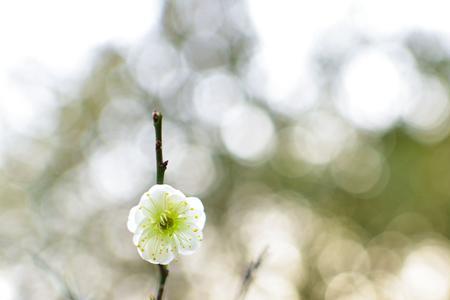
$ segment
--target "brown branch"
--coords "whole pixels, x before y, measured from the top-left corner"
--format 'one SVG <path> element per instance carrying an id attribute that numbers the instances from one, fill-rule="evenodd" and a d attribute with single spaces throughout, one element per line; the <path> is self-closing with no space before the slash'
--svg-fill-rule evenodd
<path id="1" fill-rule="evenodd" d="M 162 300 L 163 295 L 164 291 L 165 285 L 166 280 L 169 274 L 169 271 L 167 266 L 165 265 L 161 265 L 160 263 L 159 268 L 161 277 L 160 278 L 160 283 L 158 291 L 157 300 Z"/>
<path id="2" fill-rule="evenodd" d="M 152 115 L 154 125 L 155 129 L 155 141 L 156 163 L 156 184 L 164 184 L 164 174 L 167 167 L 168 161 L 163 161 L 162 144 L 162 121 L 163 117 L 160 112 L 154 111 Z"/>
<path id="3" fill-rule="evenodd" d="M 155 141 L 156 163 L 156 184 L 164 184 L 164 177 L 165 171 L 167 167 L 168 161 L 163 161 L 162 144 L 162 120 L 163 116 L 160 112 L 154 111 L 152 115 L 154 125 L 155 129 Z M 162 300 L 163 295 L 166 281 L 169 274 L 168 266 L 159 264 L 160 278 L 160 282 L 157 296 L 157 300 Z"/>

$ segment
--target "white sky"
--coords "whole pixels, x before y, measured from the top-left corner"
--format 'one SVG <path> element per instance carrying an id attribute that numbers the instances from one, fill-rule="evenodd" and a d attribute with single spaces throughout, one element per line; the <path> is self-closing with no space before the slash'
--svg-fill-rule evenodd
<path id="1" fill-rule="evenodd" d="M 120 0 L 116 1 L 100 0 L 91 1 L 85 0 L 70 1 L 64 0 L 16 0 L 12 1 L 0 0 L 0 166 L 2 148 L 8 139 L 8 134 L 15 134 L 3 128 L 10 128 L 22 134 L 49 134 L 53 127 L 50 120 L 55 118 L 46 118 L 46 114 L 50 114 L 57 103 L 46 89 L 50 79 L 60 81 L 82 78 L 86 69 L 90 66 L 90 57 L 96 48 L 110 42 L 120 46 L 133 45 L 158 23 L 161 4 L 160 0 Z"/>
<path id="2" fill-rule="evenodd" d="M 44 0 L 38 1 L 26 0 L 2 1 L 0 3 L 0 34 L 1 44 L 0 67 L 3 71 L 29 61 L 37 62 L 59 75 L 68 72 L 75 72 L 85 60 L 89 51 L 106 42 L 110 41 L 127 43 L 135 41 L 150 29 L 152 25 L 157 24 L 160 7 L 160 0 L 125 0 L 114 1 L 100 0 L 90 1 Z"/>

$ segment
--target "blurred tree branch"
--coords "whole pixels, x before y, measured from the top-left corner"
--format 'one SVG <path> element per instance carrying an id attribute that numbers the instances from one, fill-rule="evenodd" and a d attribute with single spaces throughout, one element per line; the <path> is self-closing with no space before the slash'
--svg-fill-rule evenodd
<path id="1" fill-rule="evenodd" d="M 239 292 L 236 298 L 236 300 L 241 300 L 245 299 L 245 297 L 254 278 L 255 274 L 255 273 L 260 267 L 264 260 L 268 250 L 268 247 L 265 247 L 256 260 L 257 261 L 251 261 L 246 270 Z"/>
<path id="2" fill-rule="evenodd" d="M 37 254 L 32 254 L 33 261 L 34 261 L 36 265 L 49 274 L 61 285 L 62 294 L 64 295 L 64 298 L 71 300 L 78 300 L 80 299 L 76 294 L 71 288 L 61 274 L 55 270 L 41 257 Z"/>

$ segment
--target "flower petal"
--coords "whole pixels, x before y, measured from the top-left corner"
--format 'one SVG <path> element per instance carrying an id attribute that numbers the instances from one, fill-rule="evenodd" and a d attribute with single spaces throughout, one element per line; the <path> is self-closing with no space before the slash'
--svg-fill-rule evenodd
<path id="1" fill-rule="evenodd" d="M 160 252 L 157 253 L 156 260 L 158 263 L 159 264 L 166 265 L 170 263 L 175 257 L 175 254 L 174 254 L 172 249 L 168 250 L 167 250 Z"/>
<path id="2" fill-rule="evenodd" d="M 204 207 L 201 201 L 201 200 L 196 197 L 187 197 L 186 200 L 187 201 L 190 208 L 193 208 L 193 210 L 202 211 L 204 211 Z"/>
<path id="3" fill-rule="evenodd" d="M 156 201 L 159 201 L 163 199 L 164 195 L 164 193 L 173 194 L 180 194 L 184 196 L 185 195 L 178 190 L 167 184 L 156 184 L 149 189 L 147 193 L 149 193 L 150 197 Z"/>
<path id="4" fill-rule="evenodd" d="M 203 236 L 201 232 L 195 232 L 197 233 L 189 232 L 181 232 L 174 236 L 174 238 L 177 246 L 177 250 L 179 254 L 184 255 L 190 255 L 194 253 L 199 247 L 200 245 L 200 241 L 202 240 Z"/>
<path id="5" fill-rule="evenodd" d="M 133 237 L 133 244 L 136 246 L 138 246 L 139 242 L 140 243 L 143 232 L 144 231 L 140 231 L 140 232 L 134 234 Z"/>
<path id="6" fill-rule="evenodd" d="M 187 216 L 187 222 L 192 225 L 199 230 L 203 230 L 206 220 L 206 213 L 205 215 L 204 211 L 199 211 L 193 210 L 195 211 L 188 211 Z"/>
<path id="7" fill-rule="evenodd" d="M 188 218 L 188 222 L 195 225 L 199 230 L 203 230 L 206 220 L 206 216 L 204 210 L 203 204 L 202 204 L 201 200 L 195 197 L 189 197 L 185 199 L 188 204 L 189 209 L 187 210 L 186 215 Z"/>
<path id="8" fill-rule="evenodd" d="M 144 214 L 139 210 L 139 205 L 135 206 L 130 210 L 130 211 L 127 222 L 127 227 L 130 232 L 134 233 L 145 218 Z"/>
<path id="9" fill-rule="evenodd" d="M 171 201 L 175 204 L 179 204 L 185 201 L 186 200 L 186 196 L 180 191 L 177 191 L 169 194 L 170 201 Z"/>
<path id="10" fill-rule="evenodd" d="M 165 184 L 158 184 L 153 186 L 145 193 L 143 195 L 140 200 L 140 205 L 144 207 L 144 213 L 150 216 L 151 215 L 156 213 L 161 210 L 165 209 L 167 205 L 167 200 L 171 199 L 169 200 L 176 202 L 185 200 L 185 195 L 180 191 L 175 189 L 169 185 Z"/>
<path id="11" fill-rule="evenodd" d="M 172 241 L 167 238 L 165 238 L 158 236 L 154 236 L 144 243 L 143 247 L 144 251 L 141 251 L 138 247 L 138 251 L 142 258 L 154 264 L 169 264 L 175 257 Z"/>
<path id="12" fill-rule="evenodd" d="M 147 216 L 151 216 L 155 214 L 160 208 L 162 205 L 160 200 L 156 200 L 152 198 L 148 192 L 146 192 L 141 196 L 139 204 L 142 209 L 143 213 Z"/>

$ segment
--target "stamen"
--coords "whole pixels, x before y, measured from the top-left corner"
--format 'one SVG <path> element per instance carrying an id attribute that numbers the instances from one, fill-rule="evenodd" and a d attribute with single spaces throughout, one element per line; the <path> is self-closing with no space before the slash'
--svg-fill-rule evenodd
<path id="1" fill-rule="evenodd" d="M 160 216 L 159 225 L 160 229 L 165 230 L 169 229 L 174 225 L 174 221 L 171 216 L 170 216 L 168 212 L 164 211 Z"/>

